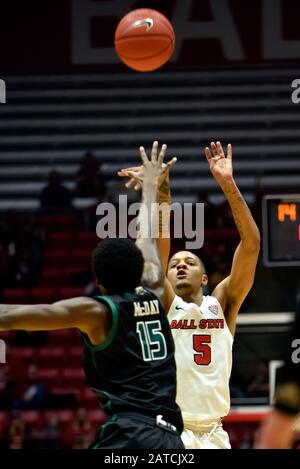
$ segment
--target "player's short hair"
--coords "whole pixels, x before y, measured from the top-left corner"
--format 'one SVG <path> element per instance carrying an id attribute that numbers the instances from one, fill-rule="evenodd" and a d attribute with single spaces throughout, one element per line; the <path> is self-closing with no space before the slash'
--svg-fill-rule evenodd
<path id="1" fill-rule="evenodd" d="M 144 266 L 144 259 L 142 253 L 132 240 L 127 239 L 107 238 L 98 244 L 92 255 L 92 267 L 98 283 L 102 285 L 107 291 L 110 294 L 129 292 L 133 291 L 140 284 Z"/>

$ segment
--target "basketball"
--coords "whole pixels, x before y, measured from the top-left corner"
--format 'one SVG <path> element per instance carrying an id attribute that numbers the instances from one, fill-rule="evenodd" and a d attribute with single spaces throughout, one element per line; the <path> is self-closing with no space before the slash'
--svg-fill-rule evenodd
<path id="1" fill-rule="evenodd" d="M 134 70 L 142 72 L 147 72 L 155 70 L 164 65 L 170 58 L 174 50 L 175 42 L 175 34 L 172 26 L 167 18 L 156 10 L 143 8 L 135 10 L 124 16 L 118 25 L 115 34 L 115 45 L 116 51 L 121 61 Z"/>

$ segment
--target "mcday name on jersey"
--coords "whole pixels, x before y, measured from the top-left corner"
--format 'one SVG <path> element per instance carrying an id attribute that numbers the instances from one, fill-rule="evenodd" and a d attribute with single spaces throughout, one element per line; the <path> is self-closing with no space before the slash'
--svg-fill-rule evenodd
<path id="1" fill-rule="evenodd" d="M 134 306 L 134 316 L 139 316 L 158 315 L 159 313 L 159 301 L 157 300 L 152 300 L 148 301 L 138 302 L 133 302 Z"/>

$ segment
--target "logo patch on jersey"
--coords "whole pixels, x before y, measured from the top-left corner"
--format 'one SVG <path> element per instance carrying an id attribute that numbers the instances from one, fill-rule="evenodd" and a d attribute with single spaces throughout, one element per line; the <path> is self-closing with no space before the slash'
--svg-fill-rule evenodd
<path id="1" fill-rule="evenodd" d="M 181 307 L 177 306 L 175 306 L 176 311 L 177 310 L 181 310 L 185 311 L 185 309 Z"/>
<path id="2" fill-rule="evenodd" d="M 212 313 L 217 316 L 218 314 L 218 306 L 216 305 L 210 305 L 209 307 L 208 305 L 208 310 Z"/>

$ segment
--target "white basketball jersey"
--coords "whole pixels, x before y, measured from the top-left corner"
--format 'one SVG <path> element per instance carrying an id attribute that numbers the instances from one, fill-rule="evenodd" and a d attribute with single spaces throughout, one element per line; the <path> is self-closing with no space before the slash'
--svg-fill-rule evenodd
<path id="1" fill-rule="evenodd" d="M 201 306 L 183 301 L 179 296 L 175 296 L 174 300 L 169 310 L 168 317 L 175 342 L 175 354 L 177 369 L 177 403 L 181 408 L 185 425 L 187 429 L 190 423 L 193 428 L 201 423 L 219 419 L 228 414 L 230 407 L 229 382 L 232 365 L 232 353 L 233 337 L 228 327 L 220 304 L 217 299 L 211 296 L 204 296 Z"/>

